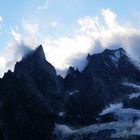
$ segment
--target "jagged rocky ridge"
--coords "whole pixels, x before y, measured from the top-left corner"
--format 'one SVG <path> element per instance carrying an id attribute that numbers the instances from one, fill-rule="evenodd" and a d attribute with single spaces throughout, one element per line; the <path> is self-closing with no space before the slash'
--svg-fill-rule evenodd
<path id="1" fill-rule="evenodd" d="M 139 89 L 133 87 L 126 84 L 124 83 L 139 83 L 140 81 L 140 70 L 136 62 L 135 63 L 122 48 L 115 50 L 110 50 L 106 49 L 103 53 L 100 54 L 88 55 L 88 63 L 84 70 L 81 72 L 70 67 L 68 74 L 64 80 L 66 90 L 76 93 L 69 97 L 69 99 L 67 103 L 67 114 L 68 120 L 75 121 L 74 123 L 81 123 L 86 125 L 94 122 L 99 113 L 104 107 L 106 105 L 112 102 L 112 103 L 116 101 L 121 101 L 125 95 L 131 94 L 131 93 L 139 91 Z"/>
<path id="2" fill-rule="evenodd" d="M 107 49 L 103 52 L 99 54 L 87 55 L 87 64 L 84 70 L 81 72 L 77 69 L 70 67 L 65 78 L 57 76 L 55 68 L 50 63 L 46 61 L 43 49 L 44 48 L 40 45 L 37 49 L 31 52 L 20 61 L 16 63 L 14 72 L 8 71 L 0 81 L 0 140 L 28 140 L 32 139 L 36 140 L 67 139 L 88 139 L 86 140 L 95 139 L 117 139 L 119 135 L 123 139 L 130 139 L 134 135 L 136 140 L 139 138 L 138 133 L 130 133 L 133 135 L 124 135 L 118 132 L 121 127 L 123 132 L 128 127 L 133 117 L 139 118 L 140 100 L 140 69 L 139 64 L 128 55 L 122 48 L 115 50 L 109 50 Z M 109 109 L 104 110 L 105 107 L 122 101 L 122 106 L 113 110 Z M 130 120 L 124 119 L 126 111 L 131 116 Z M 124 124 L 128 122 L 128 125 L 121 126 L 121 120 Z M 112 137 L 113 134 L 118 136 L 116 138 Z M 115 128 L 120 125 L 120 128 L 116 129 Z M 122 114 L 122 120 L 121 118 L 119 114 Z M 128 108 L 134 108 L 132 110 Z"/>

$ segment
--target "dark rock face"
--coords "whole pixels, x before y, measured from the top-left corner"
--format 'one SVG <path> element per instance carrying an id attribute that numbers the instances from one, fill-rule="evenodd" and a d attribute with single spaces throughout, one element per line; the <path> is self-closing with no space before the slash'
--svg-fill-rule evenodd
<path id="1" fill-rule="evenodd" d="M 15 65 L 15 69 L 14 71 L 16 75 L 18 78 L 22 78 L 29 83 L 27 84 L 30 85 L 32 83 L 34 87 L 38 87 L 40 83 L 42 86 L 42 92 L 45 92 L 46 89 L 51 92 L 57 92 L 59 91 L 59 87 L 57 79 L 56 71 L 54 67 L 48 62 L 46 61 L 44 52 L 42 46 L 40 45 L 35 51 L 31 53 L 27 56 L 20 62 Z"/>
<path id="2" fill-rule="evenodd" d="M 51 139 L 51 134 L 53 129 L 54 123 L 53 116 L 48 110 L 47 106 L 44 105 L 46 104 L 43 104 L 42 100 L 38 98 L 39 97 L 35 95 L 26 87 L 23 86 L 21 82 L 13 73 L 9 71 L 10 72 L 6 73 L 2 80 L 0 80 L 0 104 L 1 102 L 0 109 L 0 127 L 2 140 L 28 140 L 32 139 L 36 140 L 43 139 L 41 140 Z"/>
<path id="3" fill-rule="evenodd" d="M 125 109 L 126 108 L 134 108 L 140 110 L 140 97 L 136 97 L 138 98 L 134 98 L 130 100 L 131 99 L 126 99 L 123 101 Z"/>
<path id="4" fill-rule="evenodd" d="M 88 63 L 84 70 L 81 72 L 78 71 L 73 68 L 70 68 L 66 77 L 64 80 L 66 90 L 74 93 L 70 96 L 69 97 L 66 108 L 67 108 L 66 120 L 70 120 L 75 122 L 79 122 L 83 124 L 90 124 L 94 122 L 99 113 L 104 107 L 106 105 L 116 100 L 120 101 L 123 96 L 124 96 L 137 91 L 137 89 L 136 89 L 131 86 L 129 86 L 123 85 L 124 82 L 133 83 L 139 83 L 140 81 L 140 70 L 137 66 L 137 62 L 134 62 L 122 48 L 115 50 L 110 50 L 106 49 L 103 53 L 91 55 L 88 55 Z M 77 92 L 75 93 L 75 91 L 79 91 Z"/>
<path id="5" fill-rule="evenodd" d="M 103 91 L 106 91 L 106 98 L 110 100 L 110 98 L 112 99 L 116 97 L 120 96 L 124 94 L 128 94 L 129 90 L 123 86 L 122 87 L 122 82 L 126 81 L 125 80 L 129 82 L 133 81 L 134 82 L 140 82 L 139 78 L 140 73 L 139 69 L 137 69 L 131 58 L 129 58 L 127 54 L 122 48 L 115 50 L 105 50 L 103 53 L 99 54 L 92 55 L 90 59 L 88 64 L 82 73 L 86 79 L 88 82 L 89 80 L 88 88 L 91 88 L 99 84 Z M 136 75 L 137 73 L 137 77 Z"/>
<path id="6" fill-rule="evenodd" d="M 115 121 L 117 121 L 117 117 L 114 117 L 116 116 L 112 113 L 110 113 L 100 116 L 100 121 L 101 123 L 105 123 Z"/>
<path id="7" fill-rule="evenodd" d="M 55 116 L 55 112 L 62 109 L 63 104 L 61 103 L 62 101 L 61 93 L 64 89 L 63 85 L 63 81 L 60 76 L 57 77 L 55 69 L 50 63 L 46 61 L 42 46 L 39 46 L 36 50 L 30 53 L 26 56 L 21 61 L 16 64 L 14 72 L 8 71 L 0 81 L 0 135 L 1 139 L 6 140 L 32 140 L 30 139 L 39 140 L 47 140 L 52 139 L 51 137 L 54 125 Z"/>
<path id="8" fill-rule="evenodd" d="M 59 107 L 60 109 L 60 106 L 58 106 L 57 101 L 54 99 L 60 99 L 60 95 L 63 91 L 64 90 L 63 81 L 59 75 L 59 78 L 56 74 L 56 71 L 54 67 L 48 62 L 46 61 L 44 52 L 42 46 L 40 45 L 37 49 L 28 55 L 20 62 L 15 65 L 15 69 L 14 72 L 17 77 L 22 80 L 23 85 L 24 85 L 30 89 L 32 93 L 36 94 L 40 98 L 42 99 L 44 103 L 46 103 L 48 107 L 51 112 L 58 110 Z M 61 102 L 60 100 L 59 102 Z"/>

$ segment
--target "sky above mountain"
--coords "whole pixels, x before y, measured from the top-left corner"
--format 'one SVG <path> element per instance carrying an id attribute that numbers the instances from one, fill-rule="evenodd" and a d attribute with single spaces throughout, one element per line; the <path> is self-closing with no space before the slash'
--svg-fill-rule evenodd
<path id="1" fill-rule="evenodd" d="M 0 66 L 1 74 L 9 69 L 13 69 L 15 62 L 20 60 L 22 56 L 26 54 L 27 51 L 27 47 L 34 49 L 40 44 L 44 44 L 43 45 L 47 60 L 51 62 L 57 69 L 58 73 L 62 73 L 71 65 L 79 67 L 81 70 L 86 62 L 84 61 L 87 53 L 91 53 L 91 54 L 99 52 L 106 48 L 115 48 L 122 47 L 128 51 L 128 53 L 138 60 L 140 60 L 139 54 L 140 50 L 140 6 L 139 8 L 140 2 L 139 0 L 68 0 L 70 1 L 62 0 L 5 0 L 1 0 L 0 3 Z"/>

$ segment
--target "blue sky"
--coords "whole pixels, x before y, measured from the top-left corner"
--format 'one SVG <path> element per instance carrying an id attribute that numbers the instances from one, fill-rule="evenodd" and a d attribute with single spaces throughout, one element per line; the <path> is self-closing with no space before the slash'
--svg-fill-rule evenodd
<path id="1" fill-rule="evenodd" d="M 126 49 L 131 55 L 135 57 L 139 60 L 139 54 L 136 53 L 138 49 L 139 38 L 140 34 L 140 0 L 68 0 L 70 1 L 62 0 L 0 0 L 0 68 L 2 72 L 3 72 L 10 68 L 11 69 L 24 53 L 23 50 L 23 44 L 33 49 L 39 44 L 41 43 L 44 45 L 44 49 L 47 59 L 60 71 L 67 68 L 72 64 L 77 67 L 82 67 L 81 63 L 85 63 L 80 58 L 85 57 L 88 52 L 93 53 L 108 47 L 118 44 Z"/>
<path id="2" fill-rule="evenodd" d="M 73 28 L 74 24 L 78 18 L 81 18 L 85 16 L 93 16 L 98 15 L 100 10 L 104 8 L 109 8 L 114 11 L 118 15 L 120 22 L 124 22 L 131 21 L 139 16 L 140 12 L 140 1 L 138 0 L 68 0 L 70 1 L 62 0 L 11 0 L 1 0 L 0 3 L 0 16 L 2 16 L 3 20 L 2 27 L 0 35 L 1 40 L 0 43 L 0 48 L 4 47 L 10 38 L 10 30 L 11 28 L 15 28 L 15 26 L 18 26 L 21 30 L 22 26 L 21 26 L 23 19 L 27 19 L 40 24 L 44 23 L 42 26 L 41 31 L 46 34 L 56 36 L 56 35 L 65 34 L 69 34 L 69 33 Z M 57 22 L 61 23 L 57 29 L 55 27 L 55 30 L 47 26 L 51 22 Z M 133 21 L 135 22 L 133 23 L 137 25 L 137 21 Z M 40 6 L 40 11 L 39 9 Z"/>

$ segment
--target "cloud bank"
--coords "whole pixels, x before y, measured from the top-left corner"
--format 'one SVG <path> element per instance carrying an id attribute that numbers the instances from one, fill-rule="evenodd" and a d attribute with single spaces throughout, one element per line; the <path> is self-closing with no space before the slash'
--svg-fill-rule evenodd
<path id="1" fill-rule="evenodd" d="M 29 32 L 30 34 L 34 34 L 38 32 L 39 25 L 36 23 L 32 23 L 32 22 L 27 20 L 23 20 L 22 24 L 25 31 Z"/>
<path id="2" fill-rule="evenodd" d="M 6 48 L 0 57 L 0 62 L 1 76 L 3 72 L 9 69 L 13 69 L 13 67 L 16 61 L 20 60 L 22 56 L 26 54 L 28 50 L 26 46 L 29 46 L 29 48 L 33 49 L 39 44 L 37 43 L 42 43 L 43 45 L 46 57 L 47 60 L 54 65 L 57 70 L 58 74 L 64 74 L 67 69 L 70 65 L 77 67 L 82 70 L 85 65 L 86 61 L 86 57 L 88 53 L 92 54 L 102 52 L 105 48 L 116 49 L 120 47 L 125 49 L 131 56 L 140 61 L 140 54 L 139 56 L 140 48 L 140 30 L 134 26 L 123 25 L 119 23 L 117 18 L 117 14 L 109 9 L 102 9 L 100 15 L 95 17 L 88 16 L 77 20 L 75 24 L 77 28 L 75 30 L 71 35 L 67 36 L 61 36 L 56 38 L 52 38 L 47 35 L 43 37 L 38 29 L 40 25 L 24 21 L 23 26 L 24 30 L 28 31 L 29 35 L 23 35 L 16 30 L 11 29 L 12 40 Z M 40 41 L 39 35 L 42 37 Z M 56 24 L 53 25 L 56 26 Z M 8 50 L 13 50 L 11 51 Z"/>
<path id="3" fill-rule="evenodd" d="M 133 57 L 138 60 L 140 60 L 139 51 L 140 53 L 140 31 L 136 28 L 131 26 L 123 25 L 120 24 L 117 19 L 117 15 L 112 11 L 109 9 L 102 9 L 101 11 L 101 15 L 96 17 L 92 17 L 88 16 L 77 20 L 78 27 L 74 33 L 70 36 L 57 38 L 58 39 L 52 39 L 46 38 L 45 42 L 43 43 L 46 55 L 46 57 L 58 70 L 62 71 L 66 69 L 71 65 L 79 68 L 82 70 L 85 65 L 86 61 L 86 57 L 88 53 L 92 54 L 96 53 L 100 53 L 102 51 L 106 48 L 115 49 L 122 47 L 123 48 Z"/>

